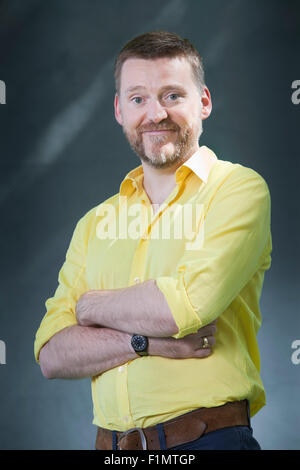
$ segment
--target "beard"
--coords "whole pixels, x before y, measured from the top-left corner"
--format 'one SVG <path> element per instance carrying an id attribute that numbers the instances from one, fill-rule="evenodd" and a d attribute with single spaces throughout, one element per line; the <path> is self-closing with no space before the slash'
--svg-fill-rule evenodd
<path id="1" fill-rule="evenodd" d="M 191 152 L 198 140 L 202 132 L 202 121 L 201 118 L 197 136 L 194 130 L 190 127 L 181 128 L 175 123 L 169 119 L 167 119 L 156 125 L 152 124 L 139 127 L 135 134 L 131 133 L 123 125 L 123 131 L 132 149 L 140 159 L 155 168 L 167 168 L 184 162 L 189 157 Z M 166 129 L 171 130 L 177 133 L 176 141 L 170 141 L 169 135 L 161 135 L 149 136 L 146 138 L 151 139 L 151 149 L 146 151 L 143 139 L 143 132 L 163 130 Z"/>

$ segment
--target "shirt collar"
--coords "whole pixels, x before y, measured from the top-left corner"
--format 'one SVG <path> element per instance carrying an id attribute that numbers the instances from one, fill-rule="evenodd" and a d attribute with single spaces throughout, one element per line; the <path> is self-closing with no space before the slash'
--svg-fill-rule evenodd
<path id="1" fill-rule="evenodd" d="M 205 146 L 201 146 L 194 154 L 177 169 L 175 175 L 176 183 L 182 182 L 191 171 L 200 178 L 200 180 L 206 184 L 212 167 L 218 159 L 212 150 Z M 143 174 L 143 167 L 140 165 L 128 173 L 123 180 L 120 186 L 120 195 L 128 196 L 136 190 L 142 190 Z"/>
<path id="2" fill-rule="evenodd" d="M 193 155 L 176 170 L 176 176 L 179 171 L 185 167 L 191 169 L 206 185 L 208 178 L 209 174 L 213 165 L 218 159 L 212 150 L 205 146 L 201 146 Z"/>

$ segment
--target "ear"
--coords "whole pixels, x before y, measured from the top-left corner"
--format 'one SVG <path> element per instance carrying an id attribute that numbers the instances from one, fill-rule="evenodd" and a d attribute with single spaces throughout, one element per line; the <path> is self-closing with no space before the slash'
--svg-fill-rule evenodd
<path id="1" fill-rule="evenodd" d="M 201 117 L 203 120 L 209 117 L 211 113 L 212 109 L 212 102 L 210 93 L 207 87 L 204 87 L 204 89 L 202 93 L 201 101 L 202 105 Z"/>
<path id="2" fill-rule="evenodd" d="M 118 94 L 117 93 L 115 94 L 114 103 L 115 117 L 117 121 L 120 125 L 123 125 L 123 122 L 120 107 L 120 102 Z"/>

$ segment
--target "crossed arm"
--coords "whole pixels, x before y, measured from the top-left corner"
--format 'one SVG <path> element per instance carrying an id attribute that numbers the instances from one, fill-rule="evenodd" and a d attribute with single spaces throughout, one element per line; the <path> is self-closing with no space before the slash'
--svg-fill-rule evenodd
<path id="1" fill-rule="evenodd" d="M 186 251 L 178 264 L 177 274 L 184 277 L 184 283 L 187 287 L 189 304 L 185 303 L 185 289 L 177 290 L 177 277 L 164 277 L 159 289 L 153 279 L 137 285 L 123 289 L 85 292 L 86 286 L 83 277 L 80 287 L 83 294 L 78 300 L 76 307 L 77 325 L 69 326 L 53 335 L 40 351 L 39 359 L 43 374 L 49 378 L 77 378 L 97 375 L 121 364 L 137 358 L 130 344 L 130 338 L 133 333 L 143 334 L 149 337 L 149 354 L 173 358 L 203 357 L 210 353 L 210 349 L 205 350 L 201 349 L 203 336 L 208 336 L 210 347 L 214 344 L 215 325 L 208 322 L 217 319 L 260 268 L 268 269 L 270 265 L 271 241 L 270 224 L 271 202 L 268 187 L 264 180 L 254 171 L 238 165 L 225 174 L 219 189 L 214 195 L 205 219 L 205 244 L 198 252 Z M 85 252 L 83 248 L 87 244 L 85 219 L 77 228 L 67 257 L 66 266 L 71 265 L 74 278 L 74 269 L 84 264 Z M 187 334 L 179 339 L 171 336 L 177 336 L 178 328 L 174 318 L 178 321 L 184 320 L 179 330 L 184 331 L 193 315 L 197 326 L 197 317 L 207 324 L 196 333 Z M 58 310 L 60 299 L 64 298 L 72 281 L 66 287 L 67 267 L 62 271 L 60 291 L 57 295 Z M 168 305 L 176 315 L 172 315 Z M 69 317 L 73 318 L 73 308 Z M 192 305 L 197 314 L 191 310 Z"/>
<path id="2" fill-rule="evenodd" d="M 76 310 L 77 319 L 80 325 L 87 326 L 102 326 L 116 329 L 126 333 L 139 334 L 156 337 L 168 337 L 178 333 L 178 328 L 164 296 L 156 285 L 155 280 L 148 280 L 141 284 L 122 289 L 106 290 L 92 290 L 87 292 L 81 296 L 77 303 Z"/>
<path id="3" fill-rule="evenodd" d="M 211 354 L 211 348 L 215 342 L 214 336 L 216 332 L 215 322 L 202 328 L 196 333 L 188 335 L 180 339 L 171 338 L 179 331 L 164 296 L 158 288 L 154 280 L 148 280 L 141 284 L 127 288 L 112 290 L 96 290 L 88 291 L 79 298 L 76 307 L 76 313 L 78 325 L 68 327 L 55 334 L 41 349 L 39 358 L 42 371 L 46 378 L 81 378 L 94 376 L 139 357 L 131 346 L 130 340 L 133 333 L 149 336 L 149 355 L 156 355 L 171 358 L 188 358 L 193 357 L 204 358 Z M 202 349 L 203 336 L 208 336 L 210 348 Z"/>

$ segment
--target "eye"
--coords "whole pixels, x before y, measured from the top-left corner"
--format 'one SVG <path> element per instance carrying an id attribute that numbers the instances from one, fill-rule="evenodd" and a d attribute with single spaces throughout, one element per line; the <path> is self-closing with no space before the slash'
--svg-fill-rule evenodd
<path id="1" fill-rule="evenodd" d="M 138 96 L 134 97 L 130 100 L 136 104 L 141 104 L 143 100 L 142 97 Z"/>
<path id="2" fill-rule="evenodd" d="M 171 93 L 167 98 L 172 101 L 175 101 L 179 98 L 179 94 L 175 93 Z"/>

